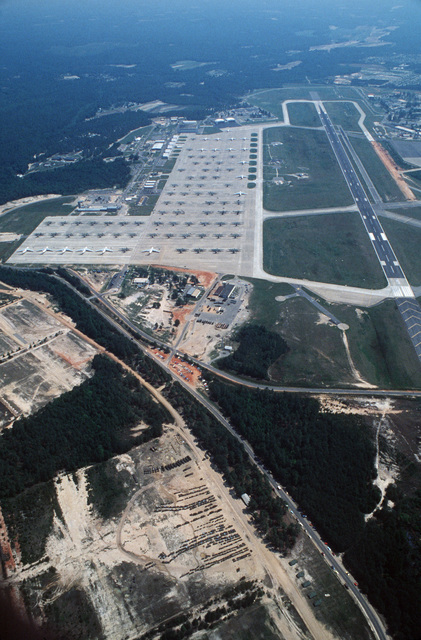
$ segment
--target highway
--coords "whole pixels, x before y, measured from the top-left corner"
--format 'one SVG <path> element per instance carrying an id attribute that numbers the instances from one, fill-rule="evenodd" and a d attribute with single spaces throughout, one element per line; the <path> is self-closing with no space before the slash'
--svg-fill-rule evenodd
<path id="1" fill-rule="evenodd" d="M 421 397 L 421 390 L 371 389 L 307 387 L 297 387 L 266 384 L 265 382 L 253 382 L 223 371 L 189 355 L 187 359 L 201 369 L 205 369 L 217 376 L 230 382 L 250 388 L 278 392 L 284 392 L 314 395 L 330 395 L 380 397 Z M 130 338 L 136 335 L 150 345 L 154 344 L 166 351 L 171 350 L 166 362 L 154 357 L 158 364 L 172 374 L 172 370 L 167 365 L 173 354 L 182 358 L 186 357 L 184 353 L 178 352 L 167 343 L 145 332 L 135 325 L 105 298 L 109 291 L 101 294 L 95 291 L 89 283 L 81 277 L 77 271 L 69 269 L 91 292 L 91 297 L 85 300 L 92 302 L 95 298 L 105 309 L 104 316 L 110 321 L 109 312 L 119 320 L 120 324 L 115 325 L 120 328 L 123 323 L 130 331 Z M 151 353 L 146 346 L 139 344 L 145 352 L 152 357 Z M 97 310 L 101 312 L 99 305 L 94 305 Z M 60 278 L 61 281 L 70 286 L 68 282 Z M 74 289 L 80 296 L 85 298 L 80 292 Z M 420 310 L 420 323 L 421 321 L 421 308 Z M 410 301 L 417 304 L 415 300 Z"/>
<path id="2" fill-rule="evenodd" d="M 271 473 L 264 468 L 257 460 L 252 447 L 236 431 L 215 405 L 206 397 L 177 375 L 169 366 L 169 361 L 163 361 L 152 353 L 144 344 L 136 340 L 138 347 L 168 373 L 172 379 L 180 384 L 218 420 L 243 446 L 250 459 L 266 477 L 277 496 L 283 500 L 299 525 L 312 541 L 320 552 L 324 553 L 325 560 L 328 564 L 337 574 L 339 580 L 348 587 L 368 620 L 378 640 L 389 640 L 382 623 L 374 610 L 355 584 L 353 579 L 343 567 L 337 556 L 333 555 L 329 547 L 323 542 L 318 534 L 305 518 L 301 514 L 297 505 L 289 495 L 281 487 Z M 404 391 L 368 390 L 356 390 L 308 389 L 285 387 L 281 388 L 245 381 L 221 372 L 214 368 L 199 361 L 194 361 L 198 366 L 205 368 L 230 381 L 253 388 L 302 393 L 325 394 L 369 395 L 404 396 L 412 395 L 421 396 L 421 392 Z M 112 304 L 95 291 L 77 272 L 72 271 L 90 290 L 92 294 L 106 309 L 101 309 L 66 281 L 56 275 L 60 281 L 64 283 L 89 304 L 94 306 L 101 315 L 110 322 L 127 337 L 133 340 L 131 331 L 133 330 L 151 340 L 150 336 L 142 332 L 114 308 Z M 110 311 L 118 320 L 109 316 Z M 122 324 L 126 325 L 130 332 L 125 329 Z M 162 343 L 168 350 L 168 345 Z M 188 358 L 193 361 L 196 359 Z"/>
<path id="3" fill-rule="evenodd" d="M 400 312 L 412 343 L 419 360 L 421 363 L 421 308 L 415 297 L 403 271 L 377 216 L 355 171 L 339 135 L 333 125 L 322 103 L 318 102 L 316 107 L 330 143 L 361 216 L 361 218 L 389 285 L 393 288 L 395 301 Z"/>

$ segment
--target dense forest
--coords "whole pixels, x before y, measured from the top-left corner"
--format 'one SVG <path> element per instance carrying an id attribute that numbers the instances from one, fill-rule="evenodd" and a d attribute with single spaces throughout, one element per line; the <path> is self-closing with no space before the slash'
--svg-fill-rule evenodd
<path id="1" fill-rule="evenodd" d="M 277 549 L 284 552 L 293 546 L 298 532 L 297 526 L 293 524 L 285 525 L 284 518 L 286 511 L 285 504 L 275 496 L 272 489 L 267 480 L 250 460 L 240 442 L 226 430 L 217 419 L 213 416 L 180 385 L 174 382 L 166 386 L 165 395 L 172 404 L 181 414 L 202 448 L 209 452 L 213 463 L 229 485 L 233 487 L 238 498 L 244 493 L 250 494 L 251 499 L 249 506 L 257 527 L 266 540 Z"/>
<path id="2" fill-rule="evenodd" d="M 92 463 L 104 461 L 116 454 L 120 454 L 145 441 L 161 435 L 163 421 L 170 420 L 167 412 L 151 398 L 134 377 L 124 372 L 120 366 L 105 356 L 96 355 L 93 361 L 94 375 L 79 386 L 57 398 L 32 416 L 16 420 L 13 429 L 3 431 L 0 440 L 0 498 L 13 497 L 37 483 L 49 481 L 60 470 L 72 471 Z M 138 436 L 132 437 L 129 430 L 143 421 L 150 426 Z"/>
<path id="3" fill-rule="evenodd" d="M 275 333 L 268 331 L 265 327 L 258 325 L 245 325 L 238 330 L 234 338 L 239 344 L 234 353 L 218 361 L 218 366 L 222 369 L 258 379 L 268 379 L 268 369 L 277 359 L 288 351 L 288 345 L 282 337 Z"/>
<path id="4" fill-rule="evenodd" d="M 43 171 L 31 173 L 22 178 L 17 177 L 11 173 L 10 169 L 0 168 L 0 202 L 5 202 L 30 196 L 57 193 L 64 195 L 70 195 L 90 189 L 97 188 L 125 187 L 130 177 L 130 169 L 125 159 L 118 159 L 113 162 L 105 163 L 100 157 L 89 160 L 85 160 L 63 167 L 48 171 Z M 5 176 L 9 173 L 8 180 Z M 1 176 L 2 171 L 5 175 Z"/>
<path id="5" fill-rule="evenodd" d="M 359 417 L 350 415 L 335 415 L 320 411 L 319 403 L 315 400 L 292 394 L 281 394 L 236 387 L 214 380 L 210 384 L 211 395 L 236 428 L 249 442 L 256 453 L 279 481 L 287 489 L 321 534 L 337 551 L 345 551 L 344 561 L 358 581 L 361 589 L 386 619 L 390 630 L 396 640 L 420 640 L 419 613 L 421 609 L 421 473 L 405 460 L 403 464 L 412 487 L 419 487 L 409 494 L 399 484 L 389 486 L 383 505 L 375 509 L 380 496 L 377 488 L 372 486 L 374 450 L 368 429 Z M 374 515 L 365 523 L 364 514 L 373 511 Z"/>
<path id="6" fill-rule="evenodd" d="M 290 491 L 303 511 L 311 517 L 321 535 L 329 539 L 335 550 L 342 551 L 348 548 L 362 532 L 364 527 L 364 514 L 373 511 L 379 499 L 378 489 L 371 484 L 375 476 L 374 465 L 375 452 L 368 429 L 358 416 L 346 415 L 336 415 L 320 411 L 320 406 L 316 400 L 293 394 L 254 390 L 226 384 L 215 380 L 210 383 L 211 398 L 219 405 L 234 427 L 243 435 L 279 482 Z"/>
<path id="7" fill-rule="evenodd" d="M 369 597 L 374 606 L 385 615 L 390 631 L 397 640 L 421 640 L 420 622 L 421 602 L 421 488 L 417 489 L 410 494 L 402 489 L 402 483 L 399 479 L 396 485 L 390 485 L 387 490 L 385 499 L 382 506 L 366 524 L 364 532 L 344 555 L 344 562 L 359 582 L 361 588 Z M 404 466 L 410 469 L 412 485 L 421 486 L 421 472 L 404 460 Z"/>

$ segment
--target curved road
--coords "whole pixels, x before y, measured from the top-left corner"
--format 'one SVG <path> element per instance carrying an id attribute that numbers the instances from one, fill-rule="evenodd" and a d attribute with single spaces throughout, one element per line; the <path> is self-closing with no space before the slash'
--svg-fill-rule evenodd
<path id="1" fill-rule="evenodd" d="M 174 373 L 168 365 L 153 354 L 140 342 L 136 341 L 140 349 L 166 371 L 177 382 L 181 385 L 198 401 L 241 443 L 252 461 L 267 478 L 274 491 L 285 503 L 299 524 L 320 552 L 324 553 L 325 560 L 333 569 L 341 580 L 348 588 L 361 608 L 378 640 L 390 640 L 379 617 L 366 598 L 359 590 L 352 578 L 333 554 L 314 529 L 300 513 L 297 505 L 292 499 L 281 487 L 269 472 L 264 469 L 257 461 L 253 449 L 235 430 L 214 404 Z M 210 365 L 205 365 L 193 358 L 189 358 L 199 366 L 208 370 L 227 380 L 253 388 L 268 389 L 274 391 L 319 394 L 365 395 L 374 396 L 378 395 L 399 397 L 410 396 L 421 396 L 421 391 L 354 390 L 332 389 L 306 389 L 294 387 L 277 387 L 251 382 L 247 382 L 239 378 L 221 372 Z M 146 338 L 148 342 L 152 340 L 168 349 L 167 345 L 158 340 L 154 340 L 147 334 L 141 331 L 121 314 L 101 295 L 96 293 L 90 287 L 93 297 L 97 298 L 105 307 L 132 330 Z M 132 335 L 125 330 L 120 324 L 111 318 L 107 313 L 96 307 L 99 312 L 118 329 L 133 340 Z M 86 281 L 82 280 L 86 286 Z"/>

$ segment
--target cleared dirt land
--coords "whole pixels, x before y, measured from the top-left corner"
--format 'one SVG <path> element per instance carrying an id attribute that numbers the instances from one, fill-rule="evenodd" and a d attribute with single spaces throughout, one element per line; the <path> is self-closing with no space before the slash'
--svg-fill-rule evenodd
<path id="1" fill-rule="evenodd" d="M 45 543 L 45 555 L 34 564 L 19 567 L 11 581 L 18 586 L 25 579 L 25 591 L 34 612 L 41 616 L 59 617 L 64 625 L 70 624 L 82 592 L 85 611 L 96 619 L 105 637 L 113 640 L 134 637 L 184 611 L 189 611 L 189 619 L 215 609 L 216 600 L 242 580 L 251 580 L 264 589 L 272 620 L 272 629 L 276 638 L 298 640 L 307 626 L 306 637 L 328 639 L 332 637 L 328 630 L 314 618 L 311 604 L 282 566 L 279 558 L 269 552 L 256 537 L 242 502 L 233 498 L 202 452 L 196 448 L 189 435 L 175 427 L 159 439 L 101 465 L 81 470 L 74 475 L 61 475 L 54 484 L 56 510 L 50 532 Z M 229 608 L 222 616 L 223 621 L 231 618 Z"/>
<path id="2" fill-rule="evenodd" d="M 96 349 L 61 323 L 53 312 L 48 313 L 36 304 L 35 299 L 39 299 L 48 304 L 38 293 L 34 300 L 16 297 L 7 304 L 0 308 L 0 405 L 4 408 L 0 417 L 0 427 L 10 423 L 16 417 L 33 413 L 55 397 L 79 384 L 90 375 L 90 362 L 96 353 Z M 26 296 L 30 294 L 20 292 Z"/>

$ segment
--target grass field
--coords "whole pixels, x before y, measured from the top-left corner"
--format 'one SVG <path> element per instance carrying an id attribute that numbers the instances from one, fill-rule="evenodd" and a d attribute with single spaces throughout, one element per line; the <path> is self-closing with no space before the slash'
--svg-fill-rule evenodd
<path id="1" fill-rule="evenodd" d="M 356 100 L 360 97 L 355 88 L 349 87 L 337 87 L 299 85 L 291 85 L 276 89 L 260 90 L 246 96 L 246 100 L 250 103 L 268 111 L 279 118 L 283 122 L 282 106 L 282 102 L 286 100 L 297 100 L 301 99 L 308 100 L 312 99 L 310 92 L 317 92 L 321 100 L 330 100 L 347 99 Z"/>
<path id="2" fill-rule="evenodd" d="M 265 221 L 263 229 L 264 270 L 274 275 L 369 288 L 381 288 L 386 286 L 386 280 L 358 213 L 338 213 L 319 216 L 312 216 L 281 219 L 275 218 Z"/>
<path id="3" fill-rule="evenodd" d="M 30 204 L 15 209 L 7 213 L 0 217 L 0 232 L 13 232 L 26 236 L 30 235 L 33 231 L 42 221 L 46 216 L 64 216 L 69 214 L 73 209 L 74 196 L 67 196 Z M 0 258 L 4 261 L 8 259 L 23 240 L 16 240 L 18 241 L 8 243 L 0 242 Z"/>
<path id="4" fill-rule="evenodd" d="M 64 216 L 71 212 L 75 205 L 70 205 L 74 200 L 74 196 L 67 196 L 30 204 L 15 209 L 7 213 L 0 217 L 0 232 L 14 232 L 29 235 L 38 224 L 47 216 Z"/>
<path id="5" fill-rule="evenodd" d="M 350 205 L 353 201 L 350 193 L 324 131 L 275 127 L 264 130 L 264 171 L 263 204 L 265 209 L 272 211 L 296 210 Z M 291 183 L 279 185 L 271 181 L 277 177 L 283 177 Z M 300 179 L 289 175 L 303 172 L 308 174 L 308 178 Z"/>
<path id="6" fill-rule="evenodd" d="M 251 279 L 253 290 L 250 301 L 251 321 L 263 325 L 269 330 L 278 332 L 288 343 L 290 350 L 270 371 L 272 379 L 279 384 L 303 386 L 348 387 L 354 382 L 340 330 L 336 327 L 321 323 L 319 311 L 304 298 L 291 298 L 283 302 L 276 301 L 276 296 L 287 295 L 292 291 L 281 287 L 289 286 Z M 330 304 L 318 299 L 323 306 L 349 327 L 346 333 L 353 362 L 363 379 L 381 388 L 402 389 L 421 388 L 421 368 L 403 322 L 394 302 L 387 301 L 370 309 L 359 309 L 348 305 Z"/>
<path id="7" fill-rule="evenodd" d="M 137 204 L 129 203 L 128 212 L 130 216 L 149 216 L 153 210 L 158 200 L 160 194 L 155 195 L 148 195 L 147 200 L 144 204 L 140 206 Z"/>
<path id="8" fill-rule="evenodd" d="M 287 341 L 290 351 L 272 366 L 269 373 L 272 380 L 280 384 L 303 386 L 350 386 L 353 380 L 340 330 L 330 325 L 319 323 L 320 316 L 316 308 L 303 298 L 292 298 L 282 302 L 277 301 L 276 297 L 294 293 L 294 289 L 286 283 L 272 283 L 262 280 L 248 279 L 254 285 L 249 304 L 251 312 L 251 322 L 265 326 L 268 330 L 276 331 Z"/>
<path id="9" fill-rule="evenodd" d="M 340 319 L 344 320 L 350 327 L 347 332 L 351 355 L 355 365 L 365 379 L 372 383 L 385 388 L 421 388 L 421 370 L 420 365 L 398 309 L 393 301 L 389 300 L 369 309 L 360 310 L 344 305 L 334 307 Z"/>
<path id="10" fill-rule="evenodd" d="M 415 171 L 409 174 L 407 174 L 407 181 L 410 187 L 415 187 L 413 188 L 420 189 L 421 187 L 421 168 L 419 171 Z M 420 197 L 418 191 L 418 198 Z"/>
<path id="11" fill-rule="evenodd" d="M 249 278 L 243 278 L 253 284 L 253 291 L 250 306 L 252 312 L 253 322 L 263 325 L 270 330 L 276 325 L 279 320 L 279 313 L 280 303 L 276 301 L 276 297 L 281 296 L 285 296 L 294 293 L 294 288 L 290 285 L 286 283 L 275 283 L 264 280 Z"/>
<path id="12" fill-rule="evenodd" d="M 343 342 L 341 331 L 336 327 L 320 322 L 320 315 L 317 309 L 309 302 L 302 298 L 292 298 L 278 304 L 278 320 L 271 330 L 276 330 L 286 341 L 290 349 L 288 353 L 280 358 L 269 370 L 270 377 L 273 381 L 283 385 L 309 387 L 351 387 L 354 381 Z"/>
<path id="13" fill-rule="evenodd" d="M 153 127 L 154 126 L 147 125 L 134 130 L 130 132 L 125 136 L 119 140 L 120 144 L 129 144 L 134 141 L 135 138 L 138 137 L 142 136 L 146 136 L 152 131 Z"/>
<path id="14" fill-rule="evenodd" d="M 405 197 L 377 155 L 369 141 L 365 139 L 354 138 L 350 138 L 350 143 L 359 157 L 370 177 L 374 185 L 385 203 L 386 202 L 404 201 Z"/>
<path id="15" fill-rule="evenodd" d="M 325 102 L 324 105 L 333 124 L 342 126 L 345 131 L 361 132 L 358 122 L 360 115 L 352 102 Z"/>
<path id="16" fill-rule="evenodd" d="M 420 250 L 421 242 L 421 230 L 411 226 L 407 225 L 382 217 L 381 222 L 387 236 L 408 279 L 411 285 L 416 286 L 421 285 L 421 254 Z"/>
<path id="17" fill-rule="evenodd" d="M 297 102 L 295 103 L 291 103 L 287 105 L 289 117 L 291 125 L 310 127 L 321 127 L 321 122 L 313 103 L 303 103 Z"/>

